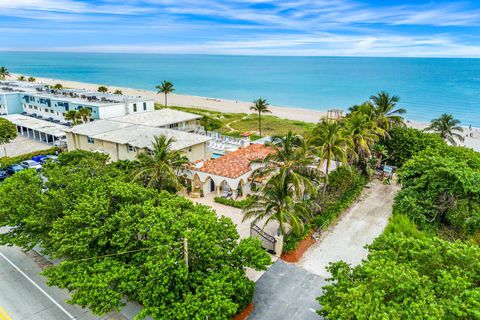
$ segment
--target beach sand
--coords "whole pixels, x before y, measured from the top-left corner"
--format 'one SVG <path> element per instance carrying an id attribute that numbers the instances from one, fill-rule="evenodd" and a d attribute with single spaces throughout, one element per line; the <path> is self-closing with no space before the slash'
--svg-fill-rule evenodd
<path id="1" fill-rule="evenodd" d="M 176 94 L 172 93 L 168 95 L 168 105 L 198 108 L 215 111 L 234 113 L 253 113 L 250 110 L 251 102 L 239 101 L 224 99 Z M 275 106 L 269 106 L 271 114 L 280 118 L 315 123 L 319 121 L 322 117 L 326 116 L 327 111 Z M 122 87 L 112 86 L 108 86 L 109 91 L 121 90 L 123 94 L 133 96 L 139 96 L 148 99 L 153 99 L 156 103 L 164 104 L 164 95 L 152 91 Z M 59 83 L 65 87 L 83 89 L 96 91 L 101 84 L 96 84 L 48 78 L 35 77 L 37 82 L 52 85 Z M 464 134 L 466 137 L 464 142 L 460 142 L 459 145 L 468 147 L 480 152 L 480 128 L 471 128 L 465 127 Z M 407 125 L 418 129 L 422 129 L 428 126 L 428 123 L 412 121 L 410 120 Z M 8 80 L 15 80 L 20 74 L 11 74 Z M 474 137 L 469 137 L 471 133 Z"/>

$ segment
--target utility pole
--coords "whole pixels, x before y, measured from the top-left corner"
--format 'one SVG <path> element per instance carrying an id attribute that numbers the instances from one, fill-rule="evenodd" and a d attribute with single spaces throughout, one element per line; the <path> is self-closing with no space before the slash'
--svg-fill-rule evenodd
<path id="1" fill-rule="evenodd" d="M 185 236 L 184 241 L 184 255 L 185 263 L 188 271 L 189 268 L 189 264 L 188 251 L 188 240 Z"/>

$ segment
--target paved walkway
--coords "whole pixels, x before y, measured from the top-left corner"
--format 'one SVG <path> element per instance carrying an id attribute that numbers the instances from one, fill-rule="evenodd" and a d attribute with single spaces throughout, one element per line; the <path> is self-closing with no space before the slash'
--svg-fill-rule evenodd
<path id="1" fill-rule="evenodd" d="M 322 287 L 329 275 L 325 268 L 330 262 L 342 260 L 354 265 L 358 264 L 368 253 L 364 246 L 372 242 L 384 229 L 391 214 L 393 199 L 399 188 L 398 186 L 384 185 L 378 181 L 374 181 L 362 194 L 359 201 L 345 212 L 337 223 L 326 231 L 315 245 L 310 248 L 300 262 L 294 265 L 279 260 L 257 281 L 254 302 L 255 308 L 249 320 L 291 320 L 295 319 L 310 320 L 322 319 L 314 311 L 321 308 L 315 298 L 322 294 Z"/>

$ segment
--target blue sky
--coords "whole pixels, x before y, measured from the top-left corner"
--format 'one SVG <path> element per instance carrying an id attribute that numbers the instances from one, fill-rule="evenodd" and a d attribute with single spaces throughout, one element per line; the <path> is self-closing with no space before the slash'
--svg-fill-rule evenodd
<path id="1" fill-rule="evenodd" d="M 480 57 L 480 0 L 460 1 L 419 1 L 343 0 L 292 0 L 274 1 L 252 0 L 104 0 L 94 1 L 72 0 L 0 0 L 0 50 L 99 52 L 123 52 L 292 55 L 384 56 Z"/>

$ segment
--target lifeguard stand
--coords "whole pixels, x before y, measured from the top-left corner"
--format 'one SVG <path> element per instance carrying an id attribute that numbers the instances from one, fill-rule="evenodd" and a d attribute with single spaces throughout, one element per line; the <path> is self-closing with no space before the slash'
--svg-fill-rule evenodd
<path id="1" fill-rule="evenodd" d="M 343 110 L 337 109 L 331 109 L 327 111 L 327 119 L 332 120 L 338 120 L 342 118 L 343 118 Z"/>

